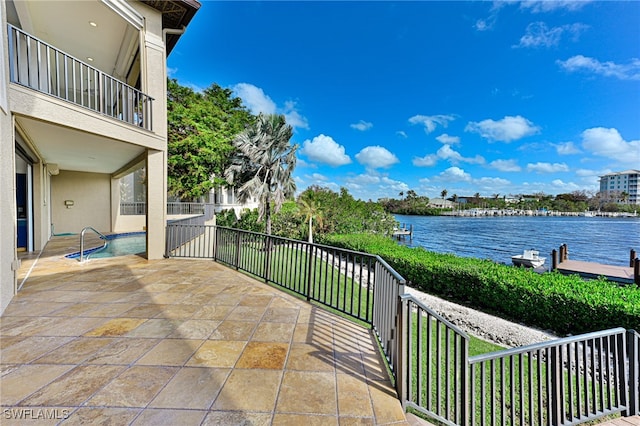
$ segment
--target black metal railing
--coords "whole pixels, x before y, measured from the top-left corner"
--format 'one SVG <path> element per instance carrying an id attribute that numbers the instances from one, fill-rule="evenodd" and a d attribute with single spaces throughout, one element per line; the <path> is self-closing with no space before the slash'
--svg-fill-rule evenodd
<path id="1" fill-rule="evenodd" d="M 84 107 L 105 115 L 147 130 L 153 130 L 152 113 L 152 97 L 43 41 L 13 26 L 8 23 L 8 34 L 10 81 Z"/>
<path id="2" fill-rule="evenodd" d="M 205 222 L 213 219 L 215 212 L 215 207 L 213 204 L 205 203 L 193 203 L 167 202 L 167 215 L 205 215 Z M 120 215 L 146 215 L 147 211 L 146 202 L 120 202 Z"/>
<path id="3" fill-rule="evenodd" d="M 378 256 L 231 228 L 189 224 L 189 219 L 167 225 L 167 257 L 209 258 L 243 271 L 370 325 L 379 341 L 393 374 L 400 399 L 403 405 L 447 425 L 553 425 L 578 424 L 616 413 L 626 416 L 640 415 L 640 335 L 633 330 L 615 329 L 549 341 L 533 345 L 469 357 L 470 336 L 404 291 L 405 280 Z"/>
<path id="4" fill-rule="evenodd" d="M 379 257 L 357 252 L 295 240 L 236 229 L 198 224 L 190 225 L 182 221 L 169 223 L 167 227 L 167 257 L 185 257 L 210 258 L 251 274 L 269 283 L 274 284 L 300 295 L 309 300 L 335 310 L 372 326 L 380 341 L 388 361 L 393 365 L 397 350 L 395 326 L 398 305 L 397 296 L 403 293 L 404 280 Z"/>

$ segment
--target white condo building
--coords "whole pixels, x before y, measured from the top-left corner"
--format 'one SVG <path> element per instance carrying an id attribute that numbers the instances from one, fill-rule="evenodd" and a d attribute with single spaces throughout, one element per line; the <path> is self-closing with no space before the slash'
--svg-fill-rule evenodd
<path id="1" fill-rule="evenodd" d="M 640 170 L 633 169 L 620 172 L 609 173 L 600 177 L 600 193 L 606 197 L 616 197 L 618 202 L 623 202 L 629 204 L 640 204 L 640 198 L 638 192 L 638 186 L 640 174 Z M 623 193 L 627 195 L 624 200 L 620 197 Z"/>

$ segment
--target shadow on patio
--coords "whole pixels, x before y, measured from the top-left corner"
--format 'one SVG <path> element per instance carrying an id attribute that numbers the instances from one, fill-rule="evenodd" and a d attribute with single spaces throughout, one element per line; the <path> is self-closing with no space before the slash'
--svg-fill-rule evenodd
<path id="1" fill-rule="evenodd" d="M 30 421 L 39 424 L 222 424 L 226 425 L 309 424 L 406 424 L 405 416 L 394 391 L 371 331 L 212 261 L 171 259 L 151 261 L 135 256 L 91 260 L 84 265 L 62 256 L 77 249 L 77 237 L 54 237 L 35 264 L 33 259 L 25 259 L 20 272 L 23 277 L 30 269 L 29 277 L 0 319 L 0 350 L 2 425 L 21 424 Z"/>

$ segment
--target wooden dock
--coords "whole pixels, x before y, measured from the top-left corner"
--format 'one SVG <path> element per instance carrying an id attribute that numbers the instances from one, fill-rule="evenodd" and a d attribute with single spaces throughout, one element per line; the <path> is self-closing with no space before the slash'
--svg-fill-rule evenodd
<path id="1" fill-rule="evenodd" d="M 568 249 L 566 244 L 562 244 L 558 251 L 552 250 L 552 269 L 566 275 L 577 274 L 584 278 L 591 279 L 596 279 L 599 277 L 604 277 L 610 281 L 626 284 L 631 284 L 635 283 L 640 285 L 640 259 L 637 259 L 635 249 L 630 251 L 629 267 L 591 262 L 572 260 L 568 260 Z"/>
<path id="2" fill-rule="evenodd" d="M 574 274 L 578 274 L 584 278 L 595 279 L 601 276 L 605 277 L 610 281 L 633 284 L 634 282 L 634 268 L 614 265 L 609 265 L 597 263 L 573 260 L 565 260 L 558 264 L 557 271 L 567 275 Z"/>
<path id="3" fill-rule="evenodd" d="M 403 238 L 409 235 L 409 239 L 412 239 L 413 231 L 413 225 L 409 225 L 408 228 L 406 224 L 401 224 L 400 227 L 395 228 L 393 232 L 393 237 L 397 238 L 398 239 Z"/>

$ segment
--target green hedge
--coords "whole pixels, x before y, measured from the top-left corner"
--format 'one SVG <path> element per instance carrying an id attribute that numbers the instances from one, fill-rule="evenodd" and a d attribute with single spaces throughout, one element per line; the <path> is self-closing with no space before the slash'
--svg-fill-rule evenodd
<path id="1" fill-rule="evenodd" d="M 409 285 L 425 292 L 438 295 L 450 300 L 470 305 L 479 309 L 532 326 L 557 332 L 575 334 L 617 327 L 640 330 L 640 290 L 637 285 L 620 285 L 604 280 L 585 280 L 577 276 L 567 276 L 557 273 L 538 274 L 529 269 L 513 267 L 495 263 L 491 261 L 430 252 L 421 248 L 411 248 L 399 245 L 391 239 L 373 235 L 328 235 L 324 242 L 330 245 L 379 255 L 407 280 Z"/>

